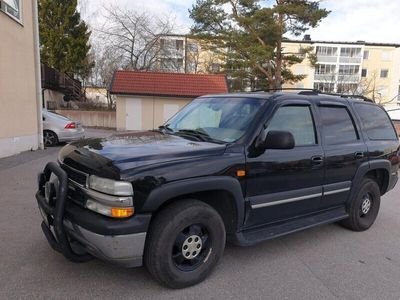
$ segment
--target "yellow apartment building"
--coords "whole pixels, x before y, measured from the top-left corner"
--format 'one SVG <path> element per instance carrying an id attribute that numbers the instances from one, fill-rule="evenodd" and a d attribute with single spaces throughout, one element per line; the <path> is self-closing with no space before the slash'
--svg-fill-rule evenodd
<path id="1" fill-rule="evenodd" d="M 34 150 L 42 147 L 41 96 L 40 66 L 38 38 L 37 5 L 37 0 L 0 0 L 0 101 L 1 105 L 0 112 L 0 157 L 9 156 L 27 150 Z"/>
<path id="2" fill-rule="evenodd" d="M 314 41 L 307 38 L 304 40 L 286 40 L 283 45 L 285 53 L 301 53 L 300 49 L 311 46 L 317 57 L 317 63 L 315 68 L 310 65 L 310 61 L 306 58 L 303 62 L 292 67 L 292 71 L 296 74 L 305 74 L 307 78 L 294 84 L 287 84 L 283 87 L 310 88 L 314 88 L 326 92 L 333 92 L 351 94 L 361 94 L 372 98 L 377 102 L 389 107 L 395 107 L 400 105 L 399 89 L 400 77 L 400 44 L 378 43 L 371 43 L 363 41 L 351 42 Z"/>
<path id="3" fill-rule="evenodd" d="M 157 70 L 164 72 L 185 73 L 207 74 L 220 72 L 222 63 L 222 58 L 217 54 L 207 49 L 201 41 L 192 39 L 186 35 L 172 34 L 161 36 L 159 40 L 159 49 L 157 53 L 158 62 L 157 66 Z"/>

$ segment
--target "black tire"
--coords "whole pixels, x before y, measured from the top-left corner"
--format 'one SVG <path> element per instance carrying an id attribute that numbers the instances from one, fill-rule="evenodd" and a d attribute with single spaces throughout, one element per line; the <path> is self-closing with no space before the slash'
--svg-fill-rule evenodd
<path id="1" fill-rule="evenodd" d="M 59 141 L 58 142 L 58 138 L 57 134 L 52 131 L 48 130 L 44 130 L 43 133 L 43 141 L 44 145 L 49 147 L 57 145 Z"/>
<path id="2" fill-rule="evenodd" d="M 173 203 L 162 210 L 155 218 L 151 224 L 146 243 L 144 258 L 144 263 L 149 272 L 160 282 L 165 285 L 172 288 L 184 288 L 198 283 L 204 280 L 210 273 L 217 264 L 223 253 L 225 245 L 225 229 L 223 221 L 217 211 L 210 206 L 202 202 L 190 199 L 186 199 Z M 190 252 L 190 256 L 195 255 L 196 247 L 201 249 L 194 258 L 186 259 L 185 255 Z M 192 248 L 188 249 L 188 243 L 193 236 L 201 238 L 196 240 L 199 244 L 195 244 L 194 237 L 192 240 L 193 244 L 189 245 Z"/>
<path id="3" fill-rule="evenodd" d="M 345 227 L 354 231 L 364 231 L 370 228 L 375 221 L 379 211 L 380 203 L 380 189 L 377 183 L 373 179 L 369 178 L 364 178 L 357 193 L 355 197 L 350 204 L 349 215 L 347 219 L 341 221 L 340 224 Z M 368 209 L 368 200 L 370 204 Z"/>

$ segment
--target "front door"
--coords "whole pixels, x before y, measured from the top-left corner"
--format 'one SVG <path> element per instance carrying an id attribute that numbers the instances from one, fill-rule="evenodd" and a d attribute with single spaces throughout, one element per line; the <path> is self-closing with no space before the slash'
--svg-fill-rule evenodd
<path id="1" fill-rule="evenodd" d="M 247 198 L 250 204 L 250 208 L 245 227 L 251 227 L 282 220 L 306 214 L 318 210 L 321 200 L 324 175 L 323 164 L 323 150 L 318 136 L 314 118 L 315 108 L 306 101 L 297 101 L 295 102 L 283 103 L 280 107 L 276 108 L 275 112 L 269 123 L 266 124 L 266 131 L 275 130 L 288 131 L 293 134 L 295 141 L 295 148 L 288 150 L 267 150 L 258 157 L 247 157 Z"/>

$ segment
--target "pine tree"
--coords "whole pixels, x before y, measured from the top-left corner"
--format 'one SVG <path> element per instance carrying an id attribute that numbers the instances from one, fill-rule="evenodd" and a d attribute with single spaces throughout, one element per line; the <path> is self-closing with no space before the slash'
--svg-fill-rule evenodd
<path id="1" fill-rule="evenodd" d="M 285 53 L 282 44 L 287 33 L 298 36 L 310 28 L 316 27 L 320 21 L 328 15 L 329 11 L 319 8 L 319 1 L 297 0 L 275 0 L 273 5 L 264 5 L 265 1 L 257 0 L 197 0 L 190 11 L 190 17 L 196 22 L 192 28 L 192 35 L 201 40 L 207 41 L 211 49 L 226 57 L 225 71 L 234 78 L 245 79 L 253 83 L 258 79 L 258 86 L 273 88 L 280 88 L 284 82 L 296 82 L 302 80 L 306 75 L 294 75 L 289 68 L 295 64 L 301 62 L 307 55 L 311 62 L 316 62 L 311 47 L 303 48 L 301 53 Z"/>
<path id="2" fill-rule="evenodd" d="M 91 33 L 77 10 L 77 0 L 39 0 L 39 28 L 41 52 L 41 61 L 45 64 L 71 76 L 75 78 L 78 77 L 83 78 L 87 76 L 94 64 L 90 61 L 89 54 L 90 47 L 89 40 Z"/>

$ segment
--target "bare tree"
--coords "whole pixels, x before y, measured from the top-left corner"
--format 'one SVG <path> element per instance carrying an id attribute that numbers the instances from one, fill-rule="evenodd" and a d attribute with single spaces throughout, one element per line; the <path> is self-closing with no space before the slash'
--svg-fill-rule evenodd
<path id="1" fill-rule="evenodd" d="M 122 69 L 135 70 L 150 70 L 158 68 L 161 48 L 160 43 L 161 36 L 170 34 L 174 26 L 167 17 L 163 18 L 152 14 L 148 12 L 142 12 L 130 10 L 126 8 L 122 9 L 118 7 L 111 6 L 103 8 L 106 12 L 105 18 L 108 20 L 102 27 L 97 29 L 99 39 L 105 46 L 105 50 L 111 53 L 120 59 L 119 64 Z"/>
<path id="2" fill-rule="evenodd" d="M 110 87 L 114 71 L 119 69 L 121 57 L 110 49 L 101 49 L 96 43 L 90 54 L 91 58 L 95 61 L 95 64 L 90 75 L 88 79 L 89 84 L 96 87 L 100 87 L 105 89 L 104 95 L 107 99 L 109 108 L 114 108 L 114 102 L 111 96 L 108 91 L 109 87 Z"/>

